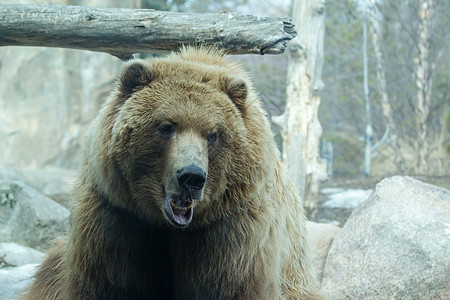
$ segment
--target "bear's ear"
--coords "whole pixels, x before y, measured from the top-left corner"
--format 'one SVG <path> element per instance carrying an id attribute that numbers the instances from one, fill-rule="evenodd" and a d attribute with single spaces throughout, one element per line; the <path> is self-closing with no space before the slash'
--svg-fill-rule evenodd
<path id="1" fill-rule="evenodd" d="M 154 77 L 154 73 L 149 67 L 145 65 L 145 62 L 141 60 L 133 61 L 126 64 L 123 68 L 121 73 L 119 77 L 119 90 L 122 99 L 126 99 L 133 93 L 141 89 L 152 81 Z"/>
<path id="2" fill-rule="evenodd" d="M 228 78 L 226 81 L 225 89 L 224 90 L 228 96 L 241 111 L 244 107 L 245 102 L 247 98 L 248 89 L 246 84 L 245 81 L 239 78 Z"/>

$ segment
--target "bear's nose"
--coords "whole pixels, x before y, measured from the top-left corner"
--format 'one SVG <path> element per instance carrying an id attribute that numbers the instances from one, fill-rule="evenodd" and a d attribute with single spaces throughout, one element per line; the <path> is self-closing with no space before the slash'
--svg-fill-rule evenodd
<path id="1" fill-rule="evenodd" d="M 195 189 L 198 190 L 202 189 L 205 183 L 206 179 L 206 175 L 205 170 L 204 172 L 202 168 L 192 165 L 181 168 L 176 173 L 177 179 L 180 186 L 189 190 Z"/>

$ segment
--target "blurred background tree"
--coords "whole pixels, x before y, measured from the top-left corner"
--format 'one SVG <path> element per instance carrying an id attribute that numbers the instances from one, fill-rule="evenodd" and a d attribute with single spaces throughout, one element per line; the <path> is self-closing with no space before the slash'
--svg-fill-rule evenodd
<path id="1" fill-rule="evenodd" d="M 324 137 L 334 142 L 335 150 L 334 173 L 338 175 L 356 175 L 361 170 L 363 145 L 360 139 L 365 130 L 362 81 L 363 75 L 361 45 L 362 34 L 361 29 L 362 16 L 357 3 L 353 1 L 328 1 L 327 24 L 327 32 L 325 38 L 325 59 L 323 79 L 326 84 L 319 116 L 324 130 Z M 386 83 L 386 91 L 392 111 L 392 118 L 397 130 L 398 145 L 405 160 L 407 174 L 424 174 L 414 169 L 417 163 L 417 138 L 416 114 L 417 92 L 414 66 L 418 51 L 418 30 L 420 22 L 420 1 L 390 1 L 376 1 L 376 17 L 380 24 L 379 42 L 381 54 L 384 60 Z M 435 3 L 431 19 L 429 39 L 429 57 L 430 65 L 435 66 L 428 75 L 435 83 L 430 91 L 430 112 L 426 121 L 428 127 L 427 142 L 431 144 L 427 151 L 429 170 L 425 174 L 443 175 L 448 174 L 449 164 L 449 154 L 443 147 L 444 139 L 439 140 L 443 131 L 448 131 L 443 122 L 446 111 L 445 105 L 449 100 L 449 58 L 440 53 L 449 46 L 449 10 L 447 1 L 440 1 Z M 369 87 L 372 104 L 372 120 L 375 140 L 380 140 L 387 125 L 382 109 L 383 97 L 378 87 L 376 54 L 373 47 L 368 47 L 369 57 Z M 394 151 L 386 145 L 379 148 L 372 156 L 373 174 L 385 176 L 401 172 L 400 164 L 396 161 Z"/>

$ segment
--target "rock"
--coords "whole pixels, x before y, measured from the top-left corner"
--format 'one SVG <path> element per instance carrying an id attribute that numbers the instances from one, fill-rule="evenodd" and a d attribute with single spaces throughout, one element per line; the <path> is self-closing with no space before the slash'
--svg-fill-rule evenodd
<path id="1" fill-rule="evenodd" d="M 318 277 L 319 283 L 322 279 L 324 266 L 332 242 L 336 234 L 340 232 L 341 228 L 333 225 L 328 224 L 324 224 L 307 221 L 307 227 L 309 238 L 311 244 L 312 252 L 313 264 L 315 268 L 317 279 Z"/>
<path id="2" fill-rule="evenodd" d="M 36 271 L 38 265 L 43 261 L 45 254 L 36 250 L 13 243 L 0 243 L 0 266 L 8 266 L 0 269 L 0 299 L 19 299 L 19 293 L 32 282 L 32 277 Z"/>
<path id="3" fill-rule="evenodd" d="M 42 262 L 45 256 L 45 254 L 37 250 L 14 243 L 0 243 L 0 265 L 13 266 L 20 266 L 28 264 L 38 264 Z"/>
<path id="4" fill-rule="evenodd" d="M 1 169 L 0 167 L 0 180 L 15 181 L 20 181 L 29 184 L 27 180 L 21 173 L 14 169 L 6 167 L 2 167 Z"/>
<path id="5" fill-rule="evenodd" d="M 106 53 L 47 47 L 0 47 L 0 138 L 2 149 L 0 157 L 0 165 L 14 166 L 20 169 L 30 167 L 40 167 L 50 165 L 70 168 L 80 166 L 79 148 L 85 131 L 96 115 L 100 106 L 113 86 L 113 75 L 120 69 L 121 63 L 120 59 Z M 97 6 L 130 8 L 138 6 L 141 1 L 115 0 L 85 0 L 77 2 L 87 6 Z M 0 4 L 39 4 L 68 5 L 76 2 L 65 0 L 19 0 L 2 0 Z"/>
<path id="6" fill-rule="evenodd" d="M 450 299 L 450 279 L 450 191 L 427 184 L 409 177 L 393 177 L 384 180 L 377 185 L 374 194 L 354 210 L 341 231 L 334 239 L 327 258 L 323 276 L 322 286 L 329 299 Z"/>
<path id="7" fill-rule="evenodd" d="M 73 186 L 76 179 L 77 172 L 73 170 L 53 167 L 46 167 L 41 169 L 26 169 L 22 170 L 23 174 L 33 187 L 45 195 L 49 197 L 66 207 L 69 207 L 69 201 Z"/>
<path id="8" fill-rule="evenodd" d="M 51 241 L 64 233 L 68 225 L 69 211 L 65 208 L 54 201 L 41 194 L 34 189 L 20 182 L 8 181 L 0 181 L 0 242 L 14 242 L 40 250 L 46 249 L 51 245 Z"/>
<path id="9" fill-rule="evenodd" d="M 32 283 L 32 277 L 37 270 L 38 265 L 34 264 L 27 264 L 22 266 L 16 267 L 4 268 L 0 269 L 0 299 L 5 299 L 11 300 L 16 299 L 20 299 L 20 292 Z"/>
<path id="10" fill-rule="evenodd" d="M 19 171 L 11 168 L 4 167 L 0 169 L 0 180 L 13 181 L 20 181 L 32 187 L 65 207 L 69 207 L 71 194 L 74 182 L 75 182 L 77 173 L 75 170 L 55 167 L 44 167 L 40 169 L 32 169 L 26 168 Z"/>

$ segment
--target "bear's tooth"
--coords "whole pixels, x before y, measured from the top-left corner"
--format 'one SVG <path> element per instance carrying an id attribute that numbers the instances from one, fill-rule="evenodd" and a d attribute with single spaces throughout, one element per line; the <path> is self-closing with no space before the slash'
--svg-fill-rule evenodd
<path id="1" fill-rule="evenodd" d="M 169 202 L 172 208 L 172 209 L 177 210 L 187 211 L 190 210 L 193 205 L 193 201 L 189 203 L 189 205 L 185 207 L 180 207 L 176 205 L 173 201 L 173 198 L 172 198 L 168 200 L 170 201 Z M 193 198 L 192 200 L 194 200 Z"/>

